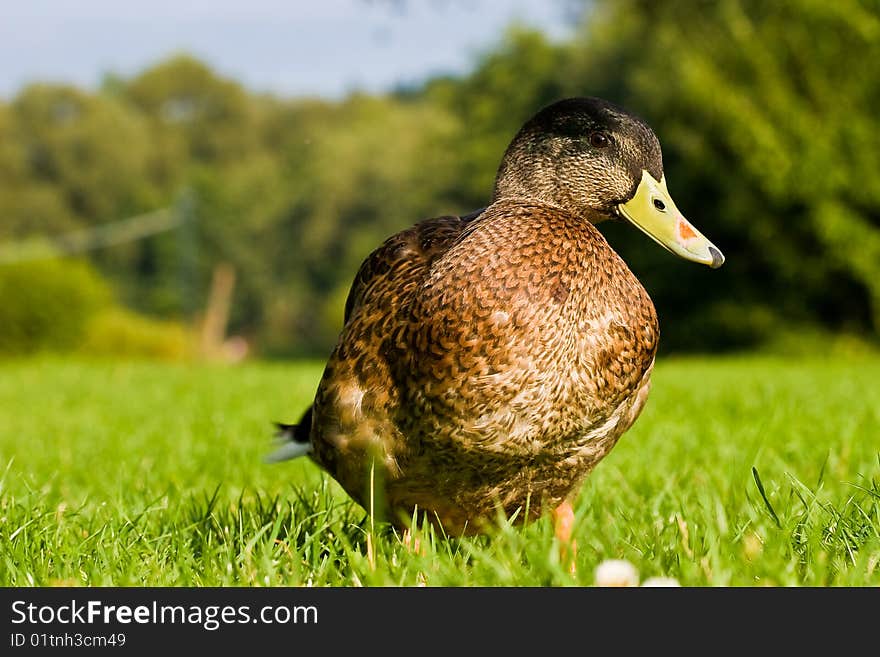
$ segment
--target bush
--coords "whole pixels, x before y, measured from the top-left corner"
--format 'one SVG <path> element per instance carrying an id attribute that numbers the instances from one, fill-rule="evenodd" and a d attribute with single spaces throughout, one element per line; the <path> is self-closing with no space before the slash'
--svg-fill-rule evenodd
<path id="1" fill-rule="evenodd" d="M 84 335 L 88 321 L 96 312 L 111 305 L 111 295 L 108 285 L 87 263 L 80 261 L 53 259 L 0 265 L 0 355 L 17 356 L 45 350 L 64 350 L 76 347 Z"/>
<path id="2" fill-rule="evenodd" d="M 89 322 L 85 337 L 80 350 L 88 355 L 99 356 L 128 357 L 173 360 L 181 360 L 192 356 L 195 337 L 183 326 L 175 322 L 154 320 L 121 308 L 110 308 L 97 315 Z"/>

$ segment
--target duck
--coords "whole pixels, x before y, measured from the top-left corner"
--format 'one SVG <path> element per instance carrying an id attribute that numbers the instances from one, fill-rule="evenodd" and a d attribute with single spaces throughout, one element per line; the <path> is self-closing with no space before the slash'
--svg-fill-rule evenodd
<path id="1" fill-rule="evenodd" d="M 645 121 L 611 102 L 597 97 L 572 97 L 546 105 L 524 123 L 503 153 L 488 206 L 467 214 L 426 219 L 388 238 L 366 257 L 355 276 L 345 303 L 343 326 L 310 405 L 296 424 L 278 424 L 280 444 L 270 462 L 308 456 L 333 477 L 355 501 L 405 530 L 418 512 L 448 535 L 486 533 L 502 517 L 521 521 L 550 515 L 560 543 L 573 545 L 574 502 L 587 476 L 638 418 L 648 397 L 659 338 L 658 317 L 648 292 L 595 226 L 606 221 L 628 222 L 666 250 L 686 260 L 718 269 L 725 257 L 676 207 L 667 188 L 659 139 Z"/>

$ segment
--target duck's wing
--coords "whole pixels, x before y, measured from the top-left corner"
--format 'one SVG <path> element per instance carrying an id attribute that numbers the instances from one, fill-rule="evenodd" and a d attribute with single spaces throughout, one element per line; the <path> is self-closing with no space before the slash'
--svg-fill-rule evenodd
<path id="1" fill-rule="evenodd" d="M 390 283 L 397 292 L 403 292 L 409 285 L 420 281 L 434 260 L 448 250 L 459 238 L 467 227 L 483 213 L 485 207 L 468 214 L 460 216 L 449 215 L 425 220 L 389 238 L 365 259 L 355 277 L 345 303 L 344 324 L 348 323 L 354 311 L 370 301 L 374 292 L 380 290 L 385 293 Z"/>
<path id="2" fill-rule="evenodd" d="M 421 282 L 433 261 L 444 253 L 459 239 L 466 229 L 486 208 L 461 216 L 444 216 L 425 220 L 389 238 L 365 259 L 355 277 L 346 300 L 344 312 L 344 326 L 348 325 L 359 309 L 366 308 L 373 317 L 361 317 L 361 322 L 368 325 L 387 319 L 396 313 L 407 292 Z M 287 460 L 311 453 L 312 407 L 310 405 L 297 424 L 277 423 L 278 448 L 265 459 L 271 462 Z M 344 357 L 338 347 L 331 359 Z"/>

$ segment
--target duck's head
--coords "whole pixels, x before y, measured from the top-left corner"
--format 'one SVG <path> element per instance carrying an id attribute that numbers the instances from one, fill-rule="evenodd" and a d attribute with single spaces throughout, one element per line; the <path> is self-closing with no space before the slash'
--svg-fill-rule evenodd
<path id="1" fill-rule="evenodd" d="M 725 261 L 721 252 L 692 225 L 677 209 L 666 187 L 659 141 L 649 126 L 628 112 L 604 100 L 596 98 L 571 98 L 554 103 L 541 110 L 522 127 L 507 149 L 496 177 L 494 199 L 522 197 L 545 201 L 564 208 L 593 223 L 613 218 L 622 218 L 633 224 L 669 251 L 683 258 L 718 268 Z"/>

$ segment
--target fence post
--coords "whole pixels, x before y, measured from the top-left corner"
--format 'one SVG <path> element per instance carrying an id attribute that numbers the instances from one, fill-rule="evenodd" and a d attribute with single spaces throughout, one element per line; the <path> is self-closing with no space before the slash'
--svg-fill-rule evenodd
<path id="1" fill-rule="evenodd" d="M 194 191 L 187 186 L 181 192 L 177 200 L 176 209 L 179 218 L 178 241 L 180 305 L 183 316 L 187 321 L 193 321 L 197 310 L 198 278 L 198 235 L 196 197 Z"/>

